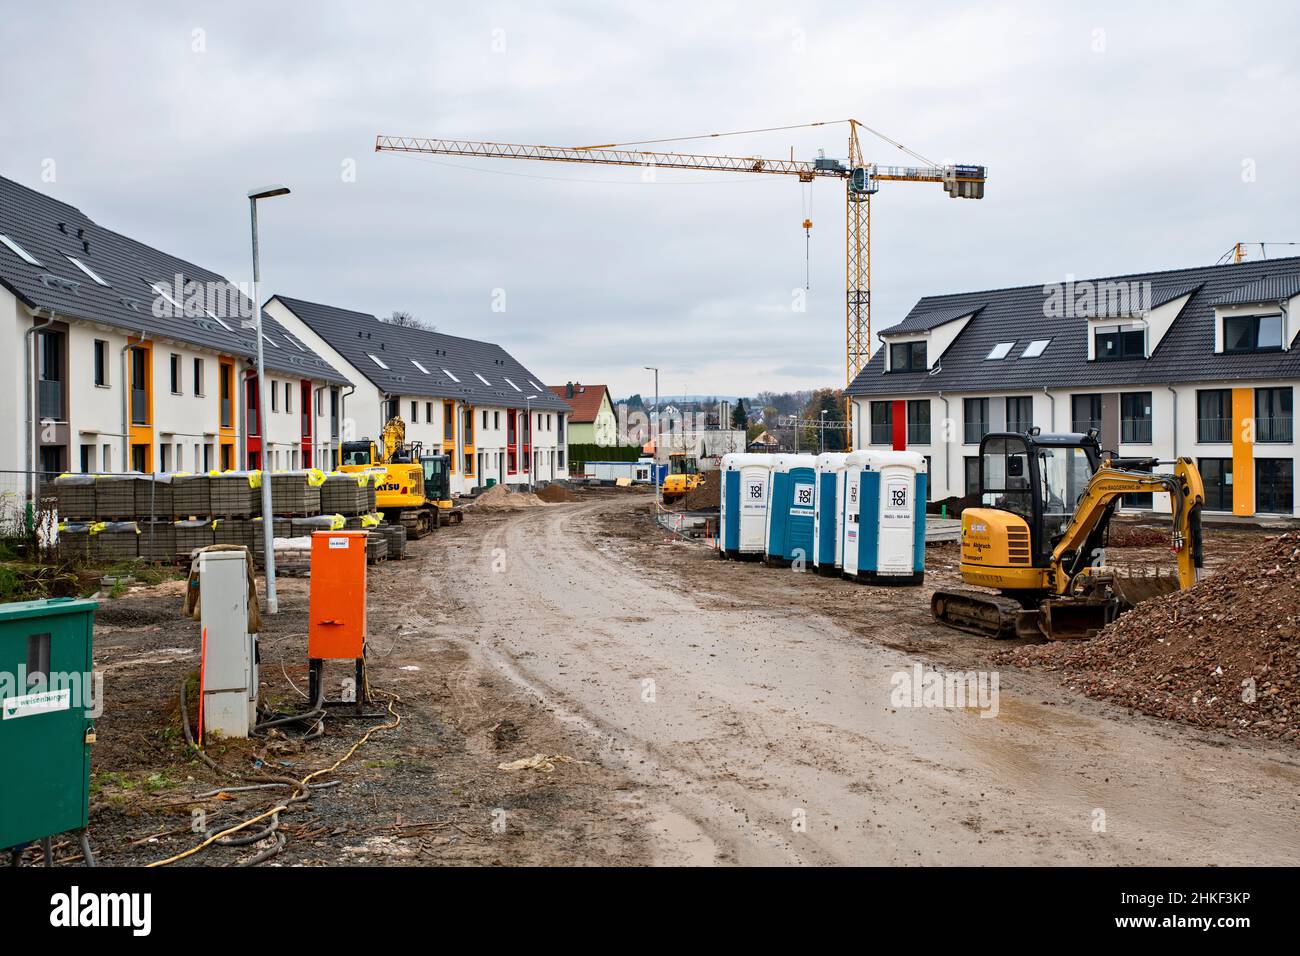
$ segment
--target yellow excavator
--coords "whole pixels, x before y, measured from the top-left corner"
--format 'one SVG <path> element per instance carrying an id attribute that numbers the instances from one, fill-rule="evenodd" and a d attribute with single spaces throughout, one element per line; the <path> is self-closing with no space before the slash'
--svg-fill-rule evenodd
<path id="1" fill-rule="evenodd" d="M 450 494 L 450 459 L 443 453 L 423 453 L 421 442 L 406 442 L 404 420 L 396 415 L 388 420 L 381 433 L 381 447 L 369 439 L 343 442 L 340 449 L 339 471 L 357 472 L 381 468 L 385 473 L 376 487 L 376 506 L 389 522 L 402 524 L 411 538 L 421 538 L 443 523 L 461 523 L 464 510 L 455 505 Z"/>
<path id="2" fill-rule="evenodd" d="M 1118 615 L 1142 600 L 1196 584 L 1203 561 L 1201 514 L 1205 498 L 1200 474 L 1193 460 L 1121 459 L 1100 450 L 1095 429 L 1085 434 L 1043 434 L 1036 429 L 1026 433 L 993 433 L 985 436 L 980 445 L 980 506 L 963 510 L 960 570 L 964 584 L 997 590 L 998 594 L 972 589 L 936 590 L 932 597 L 932 614 L 938 621 L 960 629 L 999 638 L 1063 640 L 1091 637 Z M 1127 575 L 1105 564 L 1105 545 L 1110 522 L 1123 495 L 1167 493 L 1172 517 L 1171 548 L 1177 558 L 1177 575 Z M 1172 474 L 1153 473 L 1157 466 L 1172 466 Z"/>
<path id="3" fill-rule="evenodd" d="M 671 501 L 682 497 L 699 487 L 703 479 L 703 475 L 699 471 L 697 459 L 684 453 L 672 453 L 669 457 L 669 470 L 664 479 L 661 493 L 664 501 Z"/>

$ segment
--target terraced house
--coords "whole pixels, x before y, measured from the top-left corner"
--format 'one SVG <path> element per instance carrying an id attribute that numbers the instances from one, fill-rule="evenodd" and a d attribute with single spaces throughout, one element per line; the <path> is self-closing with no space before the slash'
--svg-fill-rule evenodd
<path id="1" fill-rule="evenodd" d="M 452 493 L 461 494 L 492 484 L 521 485 L 568 478 L 569 405 L 540 383 L 539 379 L 499 345 L 423 329 L 383 323 L 374 315 L 277 295 L 267 302 L 263 309 L 347 378 L 349 439 L 378 438 L 385 423 L 395 415 L 404 419 L 407 439 L 420 442 L 424 449 L 442 449 L 450 458 Z"/>
<path id="2" fill-rule="evenodd" d="M 900 322 L 878 334 L 882 345 L 848 390 L 854 401 L 855 446 L 909 448 L 929 458 L 931 498 L 965 495 L 978 488 L 978 443 L 985 433 L 1002 430 L 1082 431 L 1098 427 L 1103 448 L 1134 458 L 1191 457 L 1198 462 L 1207 490 L 1207 510 L 1238 515 L 1300 515 L 1294 490 L 1297 461 L 1293 412 L 1300 367 L 1300 257 L 925 297 Z M 1163 495 L 1125 500 L 1126 507 L 1168 509 Z"/>
<path id="3" fill-rule="evenodd" d="M 338 443 L 342 392 L 348 380 L 272 319 L 264 325 L 270 404 L 264 415 L 258 407 L 254 336 L 249 326 L 254 305 L 233 283 L 212 271 L 101 226 L 74 207 L 0 177 L 0 341 L 7 382 L 0 392 L 0 469 L 48 472 L 192 471 L 237 467 L 295 468 L 332 460 Z"/>

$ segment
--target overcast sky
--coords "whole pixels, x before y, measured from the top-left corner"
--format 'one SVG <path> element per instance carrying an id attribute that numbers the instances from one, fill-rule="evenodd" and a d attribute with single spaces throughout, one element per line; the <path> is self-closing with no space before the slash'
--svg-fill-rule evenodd
<path id="1" fill-rule="evenodd" d="M 0 173 L 76 205 L 99 223 L 243 281 L 250 275 L 246 191 L 273 181 L 290 185 L 294 195 L 262 206 L 263 289 L 378 314 L 404 309 L 448 332 L 498 341 L 547 381 L 608 382 L 618 395 L 653 388 L 646 365 L 660 365 L 662 393 L 738 393 L 843 384 L 843 189 L 833 180 L 807 187 L 784 177 L 660 171 L 652 184 L 632 170 L 375 154 L 376 133 L 567 145 L 619 142 L 856 117 L 935 160 L 987 164 L 988 192 L 983 202 L 950 201 L 938 185 L 884 183 L 872 206 L 874 330 L 898 321 L 921 295 L 1212 263 L 1237 240 L 1300 241 L 1300 96 L 1295 45 L 1300 19 L 1296 4 L 1045 4 L 695 3 L 344 3 L 2 3 L 7 74 L 0 90 Z M 806 158 L 845 155 L 847 130 L 840 125 L 681 145 L 721 153 Z M 792 311 L 792 291 L 804 284 L 804 208 L 812 204 L 812 285 L 806 313 Z M 868 161 L 906 161 L 884 142 L 863 142 Z M 494 290 L 505 290 L 505 312 L 493 311 Z"/>

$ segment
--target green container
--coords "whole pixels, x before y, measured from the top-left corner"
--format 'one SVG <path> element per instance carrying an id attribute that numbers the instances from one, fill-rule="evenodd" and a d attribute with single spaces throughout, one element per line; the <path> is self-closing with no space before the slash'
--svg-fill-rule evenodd
<path id="1" fill-rule="evenodd" d="M 0 781 L 0 849 L 20 845 L 59 833 L 82 829 L 87 825 L 92 719 L 86 714 L 90 706 L 94 601 L 64 598 L 0 604 Z M 33 670 L 45 674 L 44 684 L 33 684 Z M 26 680 L 19 686 L 20 673 Z"/>

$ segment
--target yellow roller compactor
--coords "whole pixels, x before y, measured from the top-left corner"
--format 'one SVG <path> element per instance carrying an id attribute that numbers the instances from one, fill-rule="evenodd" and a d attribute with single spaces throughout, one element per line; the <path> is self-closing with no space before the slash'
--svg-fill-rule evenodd
<path id="1" fill-rule="evenodd" d="M 1193 460 L 1121 459 L 1100 450 L 1096 433 L 1042 434 L 1035 429 L 1027 433 L 992 433 L 980 445 L 980 506 L 963 510 L 960 571 L 965 584 L 997 590 L 998 594 L 972 589 L 937 590 L 931 599 L 934 618 L 956 628 L 997 637 L 1053 640 L 1091 637 L 1124 610 L 1147 598 L 1194 585 L 1204 561 L 1201 516 L 1205 496 L 1200 474 Z M 1105 565 L 1105 545 L 1109 524 L 1123 494 L 1167 494 L 1172 519 L 1171 546 L 1177 562 L 1177 575 L 1128 575 Z M 1153 473 L 1156 467 L 1171 467 L 1172 474 Z"/>

